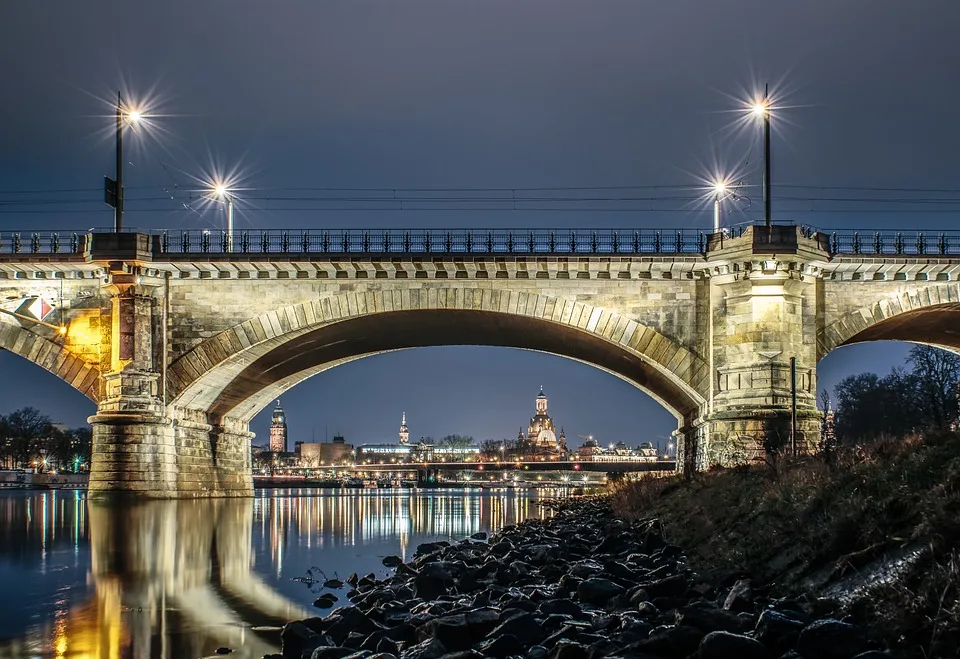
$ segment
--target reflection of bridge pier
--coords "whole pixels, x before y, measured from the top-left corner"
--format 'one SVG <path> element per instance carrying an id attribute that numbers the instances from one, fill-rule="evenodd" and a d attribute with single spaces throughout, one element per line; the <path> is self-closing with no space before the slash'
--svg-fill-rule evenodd
<path id="1" fill-rule="evenodd" d="M 92 571 L 99 603 L 115 621 L 116 629 L 124 628 L 129 637 L 111 639 L 111 648 L 124 648 L 124 655 L 136 658 L 205 656 L 213 653 L 219 645 L 236 649 L 234 656 L 256 658 L 276 650 L 276 645 L 257 636 L 227 602 L 237 598 L 262 617 L 252 624 L 277 624 L 305 613 L 270 590 L 251 571 L 251 542 L 253 502 L 247 498 L 246 499 L 158 501 L 118 504 L 89 501 L 89 515 Z"/>

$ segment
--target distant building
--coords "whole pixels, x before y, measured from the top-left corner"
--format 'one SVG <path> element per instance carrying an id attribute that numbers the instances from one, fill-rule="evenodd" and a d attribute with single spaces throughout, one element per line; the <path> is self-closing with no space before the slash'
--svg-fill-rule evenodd
<path id="1" fill-rule="evenodd" d="M 319 467 L 339 465 L 352 462 L 354 455 L 354 446 L 345 442 L 344 436 L 336 435 L 330 443 L 321 443 L 313 442 L 300 444 L 300 464 L 304 467 Z"/>
<path id="2" fill-rule="evenodd" d="M 270 434 L 269 447 L 271 452 L 276 453 L 287 453 L 287 440 L 288 432 L 285 414 L 278 399 L 273 412 L 272 422 L 270 428 Z"/>
<path id="3" fill-rule="evenodd" d="M 559 436 L 557 436 L 554 422 L 548 413 L 548 400 L 541 385 L 540 391 L 535 401 L 535 414 L 531 419 L 525 436 L 522 429 L 518 435 L 518 446 L 522 453 L 558 456 L 567 452 L 566 438 L 562 427 Z"/>
<path id="4" fill-rule="evenodd" d="M 399 432 L 399 443 L 403 445 L 407 444 L 409 441 L 409 433 L 408 428 L 406 423 L 405 412 L 403 412 L 402 416 L 402 420 Z"/>
<path id="5" fill-rule="evenodd" d="M 605 449 L 590 435 L 576 453 L 576 458 L 581 461 L 595 462 L 654 461 L 658 459 L 656 446 L 649 442 L 644 442 L 635 448 L 630 448 L 622 441 L 611 445 Z"/>

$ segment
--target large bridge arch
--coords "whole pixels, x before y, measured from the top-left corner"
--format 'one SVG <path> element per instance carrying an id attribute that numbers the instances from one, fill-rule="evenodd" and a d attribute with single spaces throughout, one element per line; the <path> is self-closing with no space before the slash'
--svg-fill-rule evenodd
<path id="1" fill-rule="evenodd" d="M 960 284 L 926 286 L 881 297 L 876 301 L 844 313 L 835 320 L 826 324 L 818 335 L 818 360 L 822 358 L 838 347 L 868 341 L 892 340 L 928 344 L 955 351 L 960 350 Z"/>
<path id="2" fill-rule="evenodd" d="M 621 377 L 648 392 L 681 420 L 693 420 L 704 403 L 708 372 L 706 360 L 658 331 L 603 308 L 543 295 L 448 288 L 392 295 L 388 293 L 345 294 L 294 305 L 253 318 L 202 342 L 175 362 L 168 370 L 167 395 L 171 405 L 206 411 L 214 424 L 228 416 L 243 423 L 280 391 L 320 371 L 354 359 L 393 350 L 444 345 L 483 345 L 528 349 L 554 354 L 590 364 Z"/>
<path id="3" fill-rule="evenodd" d="M 101 374 L 98 366 L 73 353 L 66 347 L 43 337 L 14 323 L 0 320 L 0 348 L 20 356 L 52 373 L 83 394 L 95 403 L 99 403 L 101 395 Z"/>

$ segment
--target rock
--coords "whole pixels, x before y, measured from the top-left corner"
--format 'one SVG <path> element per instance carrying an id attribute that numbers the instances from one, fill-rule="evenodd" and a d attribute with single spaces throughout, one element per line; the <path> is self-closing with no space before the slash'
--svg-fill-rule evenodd
<path id="1" fill-rule="evenodd" d="M 892 655 L 887 652 L 883 651 L 874 650 L 870 650 L 856 655 L 853 659 L 891 659 Z"/>
<path id="2" fill-rule="evenodd" d="M 688 583 L 686 578 L 680 574 L 666 577 L 643 585 L 650 598 L 665 597 L 677 597 L 683 595 L 687 590 Z"/>
<path id="3" fill-rule="evenodd" d="M 549 655 L 550 659 L 587 659 L 589 655 L 587 648 L 582 644 L 572 641 L 563 640 L 557 643 Z"/>
<path id="4" fill-rule="evenodd" d="M 749 612 L 753 611 L 753 596 L 750 579 L 741 579 L 735 583 L 725 598 L 723 606 L 724 610 L 739 612 Z"/>
<path id="5" fill-rule="evenodd" d="M 560 599 L 548 600 L 540 603 L 538 607 L 539 611 L 545 614 L 562 614 L 569 615 L 575 618 L 582 618 L 584 615 L 582 608 L 576 603 L 569 599 L 564 598 Z"/>
<path id="6" fill-rule="evenodd" d="M 701 604 L 693 604 L 677 609 L 675 623 L 693 626 L 706 633 L 715 631 L 738 632 L 749 630 L 749 624 L 745 625 L 743 620 L 735 613 L 721 609 L 714 608 Z"/>
<path id="7" fill-rule="evenodd" d="M 595 576 L 604 571 L 604 567 L 596 561 L 591 560 L 587 560 L 579 561 L 571 565 L 568 571 L 572 576 L 583 579 Z"/>
<path id="8" fill-rule="evenodd" d="M 441 642 L 436 639 L 430 639 L 419 644 L 407 648 L 402 652 L 401 659 L 438 659 L 448 652 Z"/>
<path id="9" fill-rule="evenodd" d="M 745 636 L 724 631 L 715 631 L 706 635 L 700 643 L 698 650 L 698 659 L 728 659 L 732 657 L 739 659 L 767 659 L 767 650 L 763 644 L 756 640 Z"/>
<path id="10" fill-rule="evenodd" d="M 499 636 L 488 641 L 482 643 L 476 647 L 484 656 L 493 657 L 506 657 L 516 655 L 522 655 L 524 651 L 524 646 L 514 635 L 506 634 L 508 635 Z"/>
<path id="11" fill-rule="evenodd" d="M 325 647 L 321 646 L 314 649 L 311 655 L 310 654 L 311 659 L 342 659 L 351 655 L 355 654 L 355 650 L 350 648 L 329 646 L 331 647 Z"/>
<path id="12" fill-rule="evenodd" d="M 446 567 L 438 563 L 433 563 L 422 566 L 423 567 L 414 579 L 414 592 L 416 597 L 427 600 L 435 599 L 443 595 L 446 595 L 453 586 L 453 577 Z"/>
<path id="13" fill-rule="evenodd" d="M 338 579 L 329 579 L 324 581 L 323 585 L 325 588 L 336 589 L 340 589 L 344 587 L 344 582 Z"/>
<path id="14" fill-rule="evenodd" d="M 865 650 L 867 641 L 864 632 L 856 626 L 834 619 L 822 619 L 811 623 L 802 629 L 798 639 L 796 649 L 800 655 L 808 659 L 849 659 Z"/>
<path id="15" fill-rule="evenodd" d="M 232 653 L 234 651 L 230 648 L 226 647 L 218 647 L 215 652 L 219 655 L 227 655 Z"/>
<path id="16" fill-rule="evenodd" d="M 403 560 L 398 556 L 394 555 L 390 555 L 382 558 L 382 564 L 386 567 L 396 567 L 403 563 Z"/>
<path id="17" fill-rule="evenodd" d="M 494 609 L 486 607 L 469 611 L 464 614 L 465 621 L 471 635 L 476 638 L 484 638 L 500 623 L 500 612 Z"/>
<path id="18" fill-rule="evenodd" d="M 506 636 L 512 636 L 520 643 L 524 646 L 528 646 L 540 643 L 546 636 L 545 631 L 538 625 L 534 616 L 528 613 L 521 613 L 507 619 L 491 631 L 487 636 L 491 638 Z"/>
<path id="19" fill-rule="evenodd" d="M 772 650 L 780 652 L 794 645 L 805 624 L 782 612 L 772 609 L 767 609 L 762 612 L 756 624 L 754 636 Z"/>
<path id="20" fill-rule="evenodd" d="M 320 608 L 329 608 L 333 607 L 338 598 L 334 595 L 330 593 L 325 593 L 318 598 L 313 602 L 313 606 Z"/>
<path id="21" fill-rule="evenodd" d="M 470 647 L 473 641 L 464 614 L 458 614 L 432 619 L 418 629 L 418 635 L 423 640 L 431 638 L 439 640 L 447 650 L 452 651 L 464 650 Z"/>
<path id="22" fill-rule="evenodd" d="M 654 629 L 648 638 L 628 646 L 629 648 L 650 654 L 676 659 L 684 658 L 697 651 L 701 642 L 705 635 L 702 631 L 696 628 L 687 626 L 668 626 Z"/>
<path id="23" fill-rule="evenodd" d="M 420 557 L 440 550 L 449 545 L 449 543 L 443 542 L 435 542 L 431 543 L 423 543 L 417 546 L 415 554 L 415 557 Z"/>
<path id="24" fill-rule="evenodd" d="M 506 540 L 502 540 L 494 544 L 489 547 L 489 551 L 498 556 L 503 556 L 510 552 L 514 547 L 512 543 Z"/>
<path id="25" fill-rule="evenodd" d="M 530 647 L 527 651 L 526 655 L 526 659 L 546 659 L 549 655 L 549 651 L 546 647 L 539 645 L 535 645 Z"/>
<path id="26" fill-rule="evenodd" d="M 291 622 L 284 626 L 281 632 L 282 655 L 284 659 L 300 659 L 304 652 L 313 650 L 317 646 L 324 644 L 323 638 L 314 631 L 301 622 Z"/>
<path id="27" fill-rule="evenodd" d="M 483 532 L 477 532 L 468 537 L 473 540 L 484 541 L 488 538 L 487 533 Z"/>
<path id="28" fill-rule="evenodd" d="M 606 605 L 613 599 L 624 593 L 625 589 L 617 584 L 607 579 L 596 577 L 591 577 L 581 582 L 577 588 L 577 593 L 580 600 L 589 603 L 599 605 Z"/>

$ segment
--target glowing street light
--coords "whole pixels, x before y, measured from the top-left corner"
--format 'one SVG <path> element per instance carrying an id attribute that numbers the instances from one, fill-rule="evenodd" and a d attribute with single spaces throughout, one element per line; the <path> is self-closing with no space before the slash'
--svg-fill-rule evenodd
<path id="1" fill-rule="evenodd" d="M 227 211 L 227 222 L 226 239 L 225 243 L 227 252 L 232 252 L 233 238 L 234 195 L 226 183 L 221 181 L 214 183 L 211 191 L 215 197 L 225 202 Z"/>
<path id="2" fill-rule="evenodd" d="M 123 132 L 124 124 L 128 123 L 135 126 L 141 123 L 144 117 L 142 111 L 126 107 L 119 91 L 117 97 L 117 104 L 115 113 L 116 123 L 116 180 L 105 179 L 105 202 L 115 208 L 114 232 L 122 232 L 124 205 L 123 172 Z"/>
<path id="3" fill-rule="evenodd" d="M 768 86 L 765 86 L 764 96 L 752 104 L 750 110 L 754 117 L 763 122 L 763 160 L 764 164 L 763 183 L 764 217 L 766 228 L 770 228 L 772 223 L 771 216 L 771 166 L 770 143 L 770 123 L 771 111 Z"/>
<path id="4" fill-rule="evenodd" d="M 721 204 L 722 200 L 734 193 L 729 184 L 724 180 L 717 180 L 711 183 L 714 199 L 714 233 L 719 233 L 721 229 Z"/>

